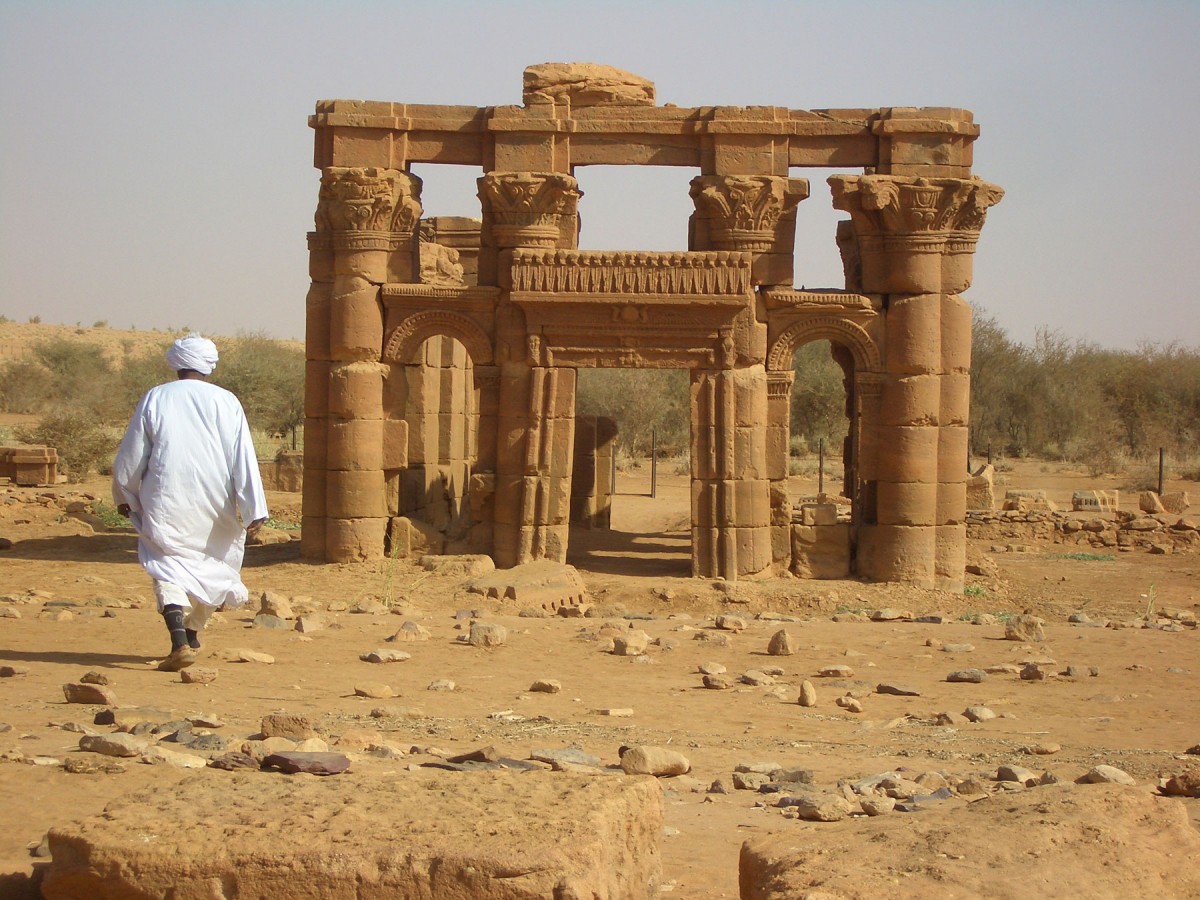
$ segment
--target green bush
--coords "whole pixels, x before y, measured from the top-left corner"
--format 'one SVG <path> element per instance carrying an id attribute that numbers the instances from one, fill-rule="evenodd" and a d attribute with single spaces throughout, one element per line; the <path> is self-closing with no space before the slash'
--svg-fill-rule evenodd
<path id="1" fill-rule="evenodd" d="M 77 482 L 82 481 L 92 469 L 102 462 L 109 463 L 119 442 L 118 438 L 92 415 L 78 408 L 68 408 L 47 414 L 35 426 L 15 428 L 16 437 L 25 443 L 44 444 L 57 449 L 60 468 L 64 469 L 70 481 Z"/>

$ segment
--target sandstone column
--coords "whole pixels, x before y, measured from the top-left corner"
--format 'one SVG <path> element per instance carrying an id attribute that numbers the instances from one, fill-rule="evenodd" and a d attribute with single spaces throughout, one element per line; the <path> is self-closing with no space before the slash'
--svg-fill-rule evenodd
<path id="1" fill-rule="evenodd" d="M 715 355 L 719 368 L 692 371 L 692 537 L 693 575 L 731 579 L 767 571 L 775 560 L 790 558 L 790 539 L 780 522 L 791 513 L 786 503 L 788 382 L 769 382 L 765 369 L 766 327 L 757 320 L 754 296 L 748 296 L 746 305 L 721 339 Z M 696 210 L 690 222 L 689 247 L 693 250 L 732 250 L 752 253 L 752 281 L 757 284 L 791 284 L 796 205 L 808 196 L 808 181 L 767 174 L 705 174 L 692 179 L 690 191 Z"/>
<path id="2" fill-rule="evenodd" d="M 877 419 L 873 429 L 874 472 L 863 476 L 875 482 L 866 492 L 874 508 L 868 509 L 858 532 L 858 572 L 871 579 L 962 590 L 965 556 L 966 397 L 969 390 L 970 310 L 958 294 L 970 285 L 972 256 L 987 210 L 1003 196 L 1000 187 L 975 179 L 867 175 L 830 177 L 835 207 L 850 213 L 861 266 L 862 289 L 868 293 L 885 294 L 884 368 Z"/>
<path id="3" fill-rule="evenodd" d="M 498 356 L 499 375 L 494 530 L 494 557 L 498 566 L 508 567 L 538 559 L 565 561 L 569 531 L 571 470 L 574 435 L 575 369 L 547 365 L 540 334 L 520 334 L 524 318 L 512 308 L 498 310 L 498 338 L 505 349 Z M 507 262 L 507 251 L 519 247 L 574 248 L 577 242 L 579 189 L 574 177 L 557 172 L 491 172 L 478 180 L 483 216 L 480 262 L 480 283 L 499 282 Z"/>
<path id="4" fill-rule="evenodd" d="M 397 169 L 330 167 L 323 170 L 315 231 L 308 237 L 315 265 L 325 281 L 315 280 L 309 298 L 309 366 L 306 385 L 306 449 L 304 497 L 305 556 L 336 562 L 383 557 L 387 518 L 383 470 L 383 381 L 386 368 L 381 362 L 384 322 L 379 287 L 390 281 L 413 281 L 418 271 L 415 231 L 420 215 L 420 180 Z M 309 425 L 313 436 L 311 462 L 309 458 Z"/>

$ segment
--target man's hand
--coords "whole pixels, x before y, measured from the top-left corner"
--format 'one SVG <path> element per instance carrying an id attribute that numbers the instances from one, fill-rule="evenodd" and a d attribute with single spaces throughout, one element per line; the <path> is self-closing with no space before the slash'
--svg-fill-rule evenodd
<path id="1" fill-rule="evenodd" d="M 120 504 L 116 507 L 119 514 L 127 518 L 129 517 L 131 512 L 131 508 L 129 504 Z"/>
<path id="2" fill-rule="evenodd" d="M 248 538 L 254 538 L 257 534 L 266 520 L 265 518 L 261 518 L 250 523 L 246 530 Z"/>

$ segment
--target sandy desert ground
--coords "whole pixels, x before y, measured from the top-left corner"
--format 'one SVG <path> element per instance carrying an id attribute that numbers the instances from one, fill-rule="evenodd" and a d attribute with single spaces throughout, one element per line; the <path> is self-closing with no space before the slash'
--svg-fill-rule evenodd
<path id="1" fill-rule="evenodd" d="M 527 759 L 534 748 L 578 748 L 615 767 L 621 746 L 650 745 L 679 750 L 692 763 L 689 775 L 664 779 L 665 823 L 661 839 L 663 895 L 692 898 L 737 897 L 742 842 L 775 837 L 804 850 L 807 885 L 829 896 L 1009 896 L 1024 875 L 1038 896 L 1200 896 L 1188 842 L 1196 840 L 1200 800 L 1159 798 L 1159 779 L 1200 765 L 1198 695 L 1200 632 L 1186 621 L 1200 614 L 1200 553 L 1112 553 L 1109 559 L 1067 559 L 1077 546 L 1023 542 L 1015 553 L 974 542 L 968 558 L 993 560 L 995 576 L 972 577 L 965 595 L 846 581 L 765 580 L 731 585 L 687 578 L 686 480 L 660 471 L 659 497 L 651 501 L 646 470 L 621 476 L 612 532 L 576 533 L 572 558 L 588 588 L 591 613 L 580 618 L 521 616 L 520 604 L 466 592 L 464 576 L 430 573 L 409 560 L 326 566 L 304 563 L 287 528 L 248 552 L 244 576 L 255 598 L 266 590 L 318 611 L 324 626 L 309 633 L 252 626 L 255 608 L 221 614 L 205 635 L 199 664 L 219 674 L 207 685 L 155 670 L 167 641 L 130 534 L 96 529 L 68 511 L 72 502 L 108 496 L 104 479 L 50 489 L 0 487 L 0 536 L 14 542 L 0 556 L 0 663 L 17 673 L 0 681 L 0 896 L 33 896 L 39 846 L 48 829 L 92 814 L 139 789 L 168 790 L 187 777 L 202 804 L 222 801 L 230 773 L 109 758 L 79 751 L 80 733 L 92 728 L 97 707 L 64 703 L 63 685 L 99 672 L 123 707 L 159 706 L 178 718 L 203 716 L 232 749 L 259 732 L 263 716 L 281 712 L 306 717 L 333 749 L 350 755 L 355 779 L 423 777 L 420 765 L 492 745 L 504 756 Z M 836 792 L 838 783 L 896 771 L 936 788 L 935 772 L 954 786 L 975 777 L 975 786 L 917 803 L 920 811 L 826 823 L 801 820 L 773 794 L 735 789 L 735 768 L 763 764 L 811 770 L 813 784 Z M 1085 475 L 1027 462 L 1005 476 L 1013 487 L 1046 488 L 1062 503 L 1079 487 L 1105 487 Z M 508 628 L 507 643 L 489 650 L 464 645 L 467 611 Z M 997 768 L 1006 765 L 1055 774 L 1064 783 L 1021 790 L 996 783 Z M 1026 611 L 1046 620 L 1044 642 L 1005 641 L 1004 617 Z M 1073 781 L 1101 763 L 1132 775 L 1136 786 L 1074 785 Z M 642 656 L 613 655 L 610 634 L 643 629 L 653 642 Z M 1066 620 L 1081 609 L 1095 622 L 1131 623 L 1154 601 L 1152 619 L 1169 628 L 1087 627 Z M 299 495 L 271 494 L 272 513 L 278 523 L 299 522 Z M 880 608 L 943 617 L 942 622 L 864 620 Z M 711 662 L 725 666 L 729 689 L 706 690 L 698 668 Z M 375 648 L 403 648 L 410 660 L 375 665 L 359 658 Z M 998 717 L 969 725 L 937 715 L 988 706 Z M 427 641 L 386 643 L 409 620 L 429 630 Z M 767 656 L 768 641 L 781 628 L 790 632 L 794 655 Z M 991 667 L 983 683 L 947 683 L 950 671 Z M 1174 819 L 1174 829 L 1148 822 L 1135 796 Z M 385 683 L 396 696 L 376 700 L 354 693 L 366 683 Z M 1040 662 L 1050 678 L 1024 681 L 1016 672 L 1028 661 Z M 782 672 L 760 684 L 743 683 L 742 674 L 775 666 Z M 272 663 L 232 661 L 243 648 L 270 655 Z M 716 630 L 718 615 L 742 617 L 745 630 Z M 796 703 L 805 679 L 817 689 L 815 707 Z M 561 683 L 558 694 L 530 691 L 539 678 Z M 911 687 L 915 696 L 877 693 L 886 683 Z M 861 713 L 834 705 L 847 694 L 861 701 Z M 1049 819 L 1066 830 L 1040 844 Z M 456 682 L 454 691 L 429 690 L 439 679 Z M 970 624 L 974 614 L 1000 616 L 989 624 Z M 817 675 L 830 666 L 850 667 L 838 676 Z M 1192 821 L 1181 839 L 1179 815 Z"/>

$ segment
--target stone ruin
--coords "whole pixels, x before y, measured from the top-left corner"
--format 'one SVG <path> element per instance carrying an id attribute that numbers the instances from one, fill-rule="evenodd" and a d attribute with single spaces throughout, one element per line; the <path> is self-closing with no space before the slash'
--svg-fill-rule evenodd
<path id="1" fill-rule="evenodd" d="M 13 484 L 21 486 L 40 486 L 53 485 L 58 482 L 58 449 L 44 445 L 17 444 L 0 446 L 0 479 L 6 479 Z"/>
<path id="2" fill-rule="evenodd" d="M 319 102 L 311 119 L 321 183 L 310 247 L 302 552 L 310 559 L 341 562 L 414 552 L 484 552 L 505 568 L 541 559 L 565 561 L 572 517 L 597 516 L 595 484 L 577 491 L 576 372 L 585 367 L 672 367 L 690 370 L 692 574 L 732 580 L 787 571 L 961 590 L 964 576 L 971 312 L 961 294 L 971 283 L 973 254 L 986 214 L 1004 192 L 972 175 L 972 145 L 979 131 L 969 110 L 943 107 L 809 110 L 761 106 L 683 108 L 656 104 L 653 83 L 614 68 L 550 63 L 525 70 L 523 106 L 480 107 L 337 100 Z M 844 373 L 851 430 L 843 451 L 848 522 L 815 513 L 810 524 L 795 520 L 787 488 L 792 357 L 798 346 L 827 339 Z M 577 250 L 583 199 L 573 172 L 587 165 L 679 166 L 694 169 L 686 251 Z M 792 275 L 797 205 L 809 196 L 809 183 L 790 172 L 803 167 L 846 168 L 828 179 L 834 207 L 849 214 L 835 234 L 845 271 L 845 288 L 795 289 Z M 481 218 L 424 217 L 417 163 L 477 168 Z"/>

